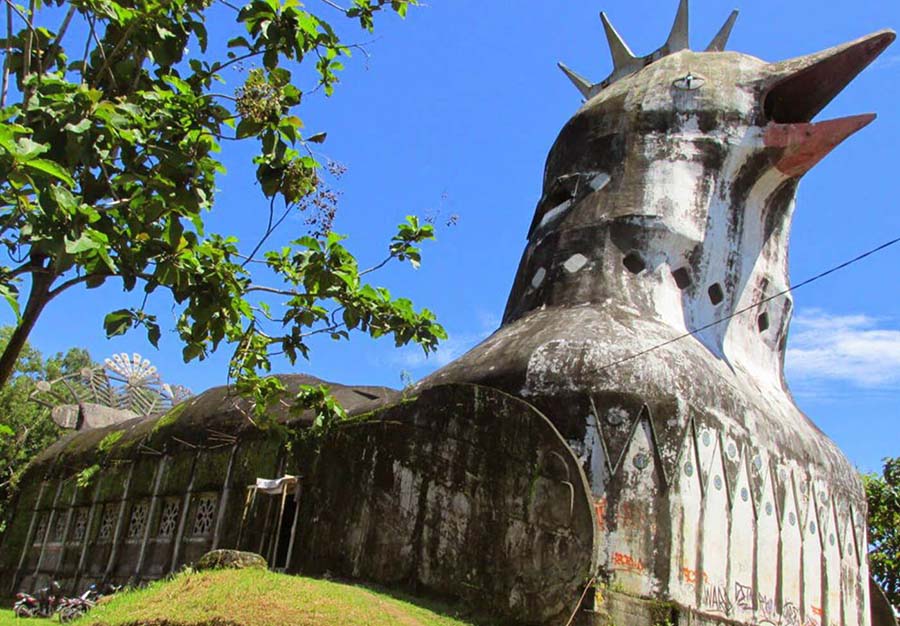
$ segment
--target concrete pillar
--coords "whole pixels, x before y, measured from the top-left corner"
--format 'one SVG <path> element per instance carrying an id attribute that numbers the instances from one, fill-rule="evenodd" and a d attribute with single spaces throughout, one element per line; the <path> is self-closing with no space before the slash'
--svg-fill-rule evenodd
<path id="1" fill-rule="evenodd" d="M 156 512 L 159 505 L 159 493 L 162 484 L 162 480 L 168 460 L 168 456 L 163 456 L 158 463 L 151 500 L 148 512 L 147 522 L 145 528 L 138 560 L 135 567 L 134 576 L 137 581 L 143 568 L 149 541 L 151 529 Z"/>
<path id="2" fill-rule="evenodd" d="M 48 482 L 45 480 L 41 482 L 37 498 L 34 504 L 32 515 L 27 533 L 14 576 L 13 576 L 8 590 L 10 594 L 15 592 L 15 588 L 18 583 L 25 560 L 34 540 L 35 527 L 37 520 L 39 507 Z"/>
<path id="3" fill-rule="evenodd" d="M 113 537 L 112 545 L 105 573 L 105 579 L 109 579 L 117 560 L 126 513 L 135 463 L 131 462 L 128 473 L 126 477 L 125 484 Z"/>
<path id="4" fill-rule="evenodd" d="M 298 522 L 300 515 L 300 505 L 301 501 L 300 497 L 301 491 L 301 485 L 298 479 L 296 486 L 294 495 L 295 499 L 295 510 L 285 563 L 285 570 L 289 572 L 294 547 Z"/>
<path id="5" fill-rule="evenodd" d="M 179 561 L 181 550 L 181 545 L 190 507 L 190 503 L 195 477 L 197 464 L 202 454 L 202 450 L 198 450 L 192 463 L 190 476 L 187 488 L 183 499 L 181 515 L 174 543 L 171 563 L 170 568 L 170 573 L 175 572 Z"/>
<path id="6" fill-rule="evenodd" d="M 231 488 L 233 468 L 239 445 L 236 443 L 232 448 L 227 467 L 223 485 L 218 504 L 217 517 L 212 540 L 211 549 L 214 550 L 219 547 L 220 538 Z"/>
<path id="7" fill-rule="evenodd" d="M 74 512 L 74 506 L 77 498 L 78 490 L 77 485 L 73 491 L 73 492 L 66 515 L 66 519 L 61 542 L 61 551 L 59 561 L 53 575 L 53 580 L 57 579 L 60 571 L 64 563 L 66 554 L 66 540 L 69 533 Z"/>
<path id="8" fill-rule="evenodd" d="M 102 475 L 94 485 L 94 492 L 91 503 L 86 524 L 85 534 L 82 540 L 81 550 L 78 563 L 76 570 L 76 585 L 84 571 L 88 548 L 91 541 L 92 530 L 98 502 L 101 491 L 100 486 L 103 481 Z"/>
<path id="9" fill-rule="evenodd" d="M 45 552 L 46 544 L 55 520 L 56 512 L 56 508 L 63 484 L 64 481 L 60 480 L 57 487 L 51 507 L 50 513 L 41 543 L 40 553 L 35 567 L 34 574 L 35 578 L 37 576 L 40 570 Z"/>

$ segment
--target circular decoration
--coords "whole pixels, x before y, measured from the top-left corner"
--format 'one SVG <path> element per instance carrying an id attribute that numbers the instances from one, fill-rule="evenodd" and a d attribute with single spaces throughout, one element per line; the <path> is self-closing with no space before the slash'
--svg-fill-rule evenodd
<path id="1" fill-rule="evenodd" d="M 791 512 L 789 515 L 788 520 L 789 520 L 789 524 L 793 526 L 796 525 L 796 517 L 795 513 Z"/>
<path id="2" fill-rule="evenodd" d="M 606 418 L 608 422 L 612 425 L 616 426 L 622 424 L 626 419 L 628 415 L 624 409 L 618 407 L 614 407 L 607 412 Z"/>
<path id="3" fill-rule="evenodd" d="M 737 449 L 735 444 L 732 442 L 727 445 L 726 453 L 729 458 L 733 460 L 737 457 Z"/>
<path id="4" fill-rule="evenodd" d="M 684 464 L 684 472 L 686 476 L 692 476 L 694 472 L 693 464 L 689 461 Z"/>
<path id="5" fill-rule="evenodd" d="M 753 460 L 753 466 L 757 471 L 761 471 L 762 470 L 763 462 L 760 456 L 756 455 Z"/>
<path id="6" fill-rule="evenodd" d="M 714 478 L 714 485 L 717 490 L 721 490 L 723 486 L 723 482 L 721 477 L 717 475 Z"/>
<path id="7" fill-rule="evenodd" d="M 816 530 L 816 523 L 811 521 L 809 525 L 809 530 L 810 534 L 815 534 Z"/>
<path id="8" fill-rule="evenodd" d="M 765 511 L 768 516 L 771 516 L 773 513 L 773 506 L 771 503 L 767 502 L 765 505 Z"/>
<path id="9" fill-rule="evenodd" d="M 708 430 L 702 433 L 701 438 L 703 445 L 708 447 L 711 443 L 711 436 Z"/>
<path id="10" fill-rule="evenodd" d="M 145 416 L 165 412 L 191 395 L 186 387 L 165 383 L 149 360 L 136 353 L 129 355 L 121 352 L 105 359 L 103 365 L 82 368 L 76 373 L 69 373 L 55 379 L 38 381 L 35 386 L 35 391 L 30 394 L 30 399 L 53 410 L 63 407 L 77 407 L 84 403 L 97 404 L 120 412 L 120 420 L 138 415 Z M 75 419 L 71 425 L 63 427 L 74 427 Z"/>
<path id="11" fill-rule="evenodd" d="M 638 469 L 641 470 L 645 469 L 649 464 L 649 457 L 643 453 L 639 453 L 634 456 L 633 461 L 634 466 Z"/>
<path id="12" fill-rule="evenodd" d="M 746 487 L 742 488 L 740 493 L 742 501 L 747 502 L 749 499 L 749 492 L 748 490 Z"/>
<path id="13" fill-rule="evenodd" d="M 830 534 L 829 537 L 829 544 L 833 546 L 835 545 L 835 538 L 834 534 Z"/>
<path id="14" fill-rule="evenodd" d="M 801 493 L 805 495 L 809 492 L 809 487 L 807 483 L 801 483 L 800 488 Z"/>

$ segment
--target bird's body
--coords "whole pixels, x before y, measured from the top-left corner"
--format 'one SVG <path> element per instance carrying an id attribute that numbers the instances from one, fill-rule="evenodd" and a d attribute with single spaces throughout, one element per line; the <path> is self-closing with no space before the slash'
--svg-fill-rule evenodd
<path id="1" fill-rule="evenodd" d="M 864 497 L 856 472 L 839 450 L 796 406 L 783 379 L 783 359 L 792 306 L 787 273 L 788 238 L 798 179 L 835 146 L 875 118 L 869 114 L 813 124 L 813 116 L 895 38 L 889 30 L 810 56 L 771 64 L 743 54 L 721 51 L 734 16 L 705 53 L 687 49 L 687 4 L 683 1 L 671 36 L 660 50 L 639 60 L 602 16 L 616 67 L 608 80 L 594 85 L 562 66 L 588 100 L 563 129 L 546 162 L 544 186 L 500 329 L 473 350 L 424 380 L 419 388 L 465 382 L 497 388 L 526 400 L 546 415 L 566 439 L 587 473 L 598 516 L 597 564 L 603 578 L 631 594 L 671 599 L 691 609 L 747 623 L 863 625 L 869 624 Z"/>

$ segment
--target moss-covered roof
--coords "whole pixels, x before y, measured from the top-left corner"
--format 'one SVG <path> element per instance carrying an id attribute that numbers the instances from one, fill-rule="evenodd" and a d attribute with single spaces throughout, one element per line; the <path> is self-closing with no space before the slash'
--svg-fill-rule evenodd
<path id="1" fill-rule="evenodd" d="M 60 473 L 69 473 L 91 465 L 101 460 L 125 460 L 146 453 L 161 453 L 172 450 L 172 446 L 214 446 L 233 437 L 250 438 L 262 436 L 264 432 L 251 420 L 252 412 L 248 401 L 236 395 L 229 386 L 218 386 L 188 399 L 162 414 L 136 418 L 105 427 L 77 432 L 61 438 L 35 458 L 29 472 L 38 471 L 45 473 L 54 468 Z M 400 396 L 398 391 L 386 387 L 368 386 L 348 386 L 325 381 L 308 375 L 278 375 L 291 395 L 302 385 L 326 385 L 348 413 L 357 414 L 370 410 Z M 310 410 L 295 415 L 290 409 L 290 402 L 285 402 L 274 407 L 269 415 L 281 424 L 302 427 L 311 423 L 314 416 Z"/>

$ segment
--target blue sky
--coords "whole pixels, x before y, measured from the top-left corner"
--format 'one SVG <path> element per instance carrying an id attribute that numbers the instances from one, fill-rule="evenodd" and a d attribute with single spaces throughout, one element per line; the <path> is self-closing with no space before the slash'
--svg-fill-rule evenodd
<path id="1" fill-rule="evenodd" d="M 439 352 L 428 360 L 415 348 L 396 350 L 390 340 L 374 341 L 355 336 L 350 343 L 324 340 L 315 345 L 311 360 L 282 371 L 303 371 L 338 382 L 400 386 L 402 371 L 417 379 L 459 355 L 498 326 L 539 192 L 545 156 L 560 128 L 579 106 L 580 96 L 555 66 L 557 60 L 598 81 L 612 69 L 597 12 L 604 9 L 636 54 L 647 54 L 665 41 L 676 7 L 676 0 L 591 0 L 492 2 L 469 0 L 429 0 L 428 6 L 411 10 L 405 22 L 392 16 L 380 19 L 374 36 L 348 29 L 349 41 L 364 43 L 370 57 L 356 52 L 333 97 L 312 96 L 300 110 L 309 131 L 327 130 L 323 153 L 347 166 L 336 230 L 350 236 L 348 244 L 364 264 L 381 260 L 395 225 L 410 213 L 435 216 L 440 240 L 426 246 L 422 269 L 396 267 L 378 274 L 375 281 L 435 311 L 451 335 Z M 900 245 L 796 292 L 794 322 L 789 342 L 788 379 L 798 403 L 863 471 L 877 470 L 883 456 L 900 454 Z M 900 44 L 893 45 L 816 119 L 876 111 L 880 118 L 829 155 L 801 183 L 791 245 L 791 277 L 796 283 L 900 234 L 898 146 L 900 142 Z M 733 8 L 741 11 L 728 48 L 773 61 L 817 51 L 886 27 L 900 27 L 900 3 L 890 0 L 858 0 L 853 3 L 812 0 L 693 0 L 691 8 L 692 47 L 703 49 Z M 182 364 L 176 338 L 165 331 L 159 352 L 136 334 L 107 341 L 102 330 L 102 316 L 112 309 L 139 304 L 139 294 L 128 296 L 112 285 L 93 291 L 71 291 L 50 305 L 33 333 L 32 343 L 46 353 L 83 345 L 98 360 L 116 351 L 139 352 L 154 361 L 168 382 L 185 384 L 197 392 L 225 382 L 227 357 L 223 354 L 201 363 Z M 224 153 L 228 169 L 211 220 L 212 228 L 251 242 L 264 228 L 266 206 L 256 186 L 247 151 Z M 227 12 L 215 18 L 211 37 L 220 43 L 232 35 Z M 285 241 L 302 233 L 300 219 L 288 222 L 281 236 Z M 164 322 L 173 318 L 170 302 L 159 301 L 155 309 Z M 307 4 L 327 16 L 332 10 L 317 0 Z M 456 226 L 443 226 L 452 214 L 459 217 Z M 3 311 L 0 322 L 12 322 L 11 313 Z"/>

